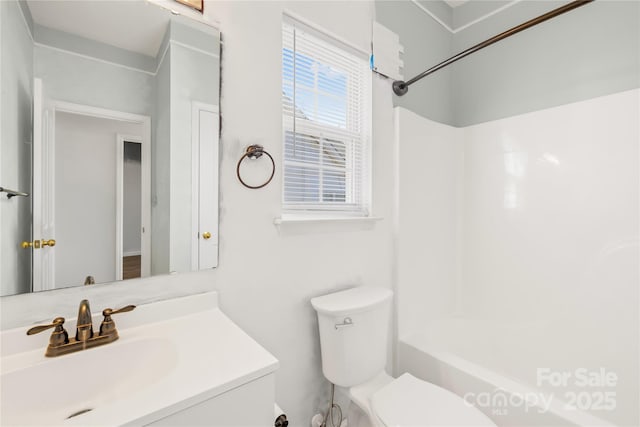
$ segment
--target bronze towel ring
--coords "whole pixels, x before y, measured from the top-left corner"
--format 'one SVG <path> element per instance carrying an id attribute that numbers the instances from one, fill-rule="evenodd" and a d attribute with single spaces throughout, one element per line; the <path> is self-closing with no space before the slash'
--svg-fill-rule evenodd
<path id="1" fill-rule="evenodd" d="M 245 187 L 252 189 L 259 189 L 265 186 L 270 183 L 274 176 L 276 167 L 275 162 L 272 156 L 266 151 L 265 151 L 263 146 L 255 144 L 256 145 L 251 145 L 246 148 L 246 152 L 242 156 L 238 162 L 236 170 L 238 179 Z M 252 186 L 245 183 L 241 177 L 240 172 L 240 168 L 242 161 L 246 158 L 253 160 L 260 158 L 263 154 L 267 155 L 271 161 L 272 165 L 272 171 L 270 176 L 267 181 L 260 185 L 256 186 Z"/>

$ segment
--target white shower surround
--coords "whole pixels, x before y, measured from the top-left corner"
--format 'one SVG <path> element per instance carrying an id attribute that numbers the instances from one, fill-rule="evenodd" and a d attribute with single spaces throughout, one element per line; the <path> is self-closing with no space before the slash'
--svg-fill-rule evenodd
<path id="1" fill-rule="evenodd" d="M 579 367 L 594 370 L 602 367 L 617 374 L 616 396 L 617 409 L 591 413 L 616 424 L 638 424 L 639 297 L 638 256 L 640 175 L 639 156 L 640 93 L 637 89 L 463 128 L 455 128 L 427 120 L 404 109 L 396 109 L 396 160 L 399 173 L 397 281 L 400 353 L 407 343 L 425 340 L 425 330 L 433 330 L 441 319 L 460 317 L 468 326 L 460 339 L 474 343 L 465 350 L 456 349 L 453 339 L 437 341 L 440 348 L 523 384 L 536 385 L 538 368 L 572 372 Z M 547 388 L 548 393 L 562 394 L 571 388 Z M 573 388 L 577 391 L 594 391 L 603 389 Z M 399 372 L 405 370 L 401 354 Z M 500 415 L 493 418 L 500 425 Z"/>

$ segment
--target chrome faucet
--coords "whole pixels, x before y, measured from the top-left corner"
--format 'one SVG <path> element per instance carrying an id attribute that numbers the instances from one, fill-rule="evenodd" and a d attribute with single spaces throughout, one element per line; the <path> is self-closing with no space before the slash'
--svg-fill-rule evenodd
<path id="1" fill-rule="evenodd" d="M 27 335 L 31 335 L 39 333 L 50 328 L 55 328 L 49 340 L 49 344 L 45 352 L 45 356 L 52 357 L 83 350 L 115 341 L 119 336 L 111 315 L 131 311 L 137 307 L 134 305 L 129 305 L 118 310 L 107 308 L 102 312 L 104 319 L 101 325 L 98 335 L 94 335 L 89 301 L 85 299 L 80 302 L 77 321 L 75 338 L 69 338 L 67 332 L 63 326 L 65 319 L 61 317 L 55 318 L 51 324 L 33 327 L 27 331 Z"/>

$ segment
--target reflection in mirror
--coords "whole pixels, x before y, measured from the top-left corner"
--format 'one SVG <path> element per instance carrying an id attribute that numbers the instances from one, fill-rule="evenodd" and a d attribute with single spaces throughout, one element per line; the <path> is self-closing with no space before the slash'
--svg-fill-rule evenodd
<path id="1" fill-rule="evenodd" d="M 0 146 L 0 186 L 28 193 L 27 197 L 0 195 L 0 296 L 215 267 L 217 263 L 217 198 L 219 66 L 219 31 L 209 26 L 175 14 L 146 0 L 116 2 L 109 0 L 87 1 L 0 0 L 1 133 Z"/>

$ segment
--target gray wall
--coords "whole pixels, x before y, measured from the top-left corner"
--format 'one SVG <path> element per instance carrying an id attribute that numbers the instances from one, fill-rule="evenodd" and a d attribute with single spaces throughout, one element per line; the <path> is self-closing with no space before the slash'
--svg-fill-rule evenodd
<path id="1" fill-rule="evenodd" d="M 596 1 L 482 50 L 414 84 L 403 98 L 394 97 L 394 103 L 433 120 L 461 127 L 632 89 L 640 86 L 640 1 Z M 562 1 L 538 1 L 524 0 L 454 33 L 446 29 L 410 1 L 376 1 L 376 20 L 398 34 L 405 49 L 405 79 L 411 78 L 438 62 L 490 37 L 566 3 Z M 504 1 L 469 2 L 453 10 L 454 30 L 508 3 Z M 441 17 L 441 2 L 421 1 L 422 5 Z"/>
<path id="2" fill-rule="evenodd" d="M 36 42 L 55 48 L 73 52 L 101 60 L 126 66 L 151 73 L 155 72 L 157 63 L 156 58 L 127 50 L 106 44 L 73 34 L 35 24 L 34 27 L 34 38 Z"/>
<path id="3" fill-rule="evenodd" d="M 126 112 L 151 116 L 155 99 L 154 94 L 154 76 L 148 73 L 80 56 L 60 50 L 53 49 L 47 46 L 37 45 L 34 50 L 35 66 L 35 76 L 43 79 L 46 96 L 52 99 Z"/>
<path id="4" fill-rule="evenodd" d="M 610 94 L 638 87 L 640 83 L 640 1 L 596 1 L 518 34 L 453 64 L 452 97 L 455 110 L 453 125 L 465 126 Z M 547 2 L 524 1 L 453 35 L 453 50 L 457 52 L 529 19 L 561 5 L 566 2 Z"/>
<path id="5" fill-rule="evenodd" d="M 404 74 L 406 80 L 424 71 L 427 67 L 446 59 L 451 53 L 451 33 L 429 16 L 417 6 L 409 1 L 375 1 L 375 20 L 399 35 L 401 43 L 404 47 Z M 433 120 L 445 123 L 454 123 L 453 106 L 451 100 L 451 69 L 446 69 L 412 86 L 409 92 L 403 97 L 394 96 L 394 106 L 401 106 Z"/>
<path id="6" fill-rule="evenodd" d="M 171 52 L 169 50 L 160 64 L 155 80 L 155 91 L 157 99 L 155 110 L 155 123 L 152 123 L 151 180 L 151 275 L 169 273 L 169 265 L 170 226 L 169 219 L 170 191 L 170 72 Z"/>
<path id="7" fill-rule="evenodd" d="M 0 185 L 12 189 L 27 192 L 31 192 L 31 162 L 32 118 L 33 45 L 27 23 L 30 23 L 30 15 L 23 16 L 17 1 L 0 1 L 1 89 L 0 172 Z M 30 222 L 20 220 L 31 217 L 31 199 L 23 197 L 7 199 L 5 194 L 0 194 L 0 258 L 4 267 L 0 273 L 0 295 L 28 292 L 31 287 L 30 269 L 31 265 L 31 251 L 21 249 L 19 245 L 22 240 L 31 240 L 31 231 Z"/>

